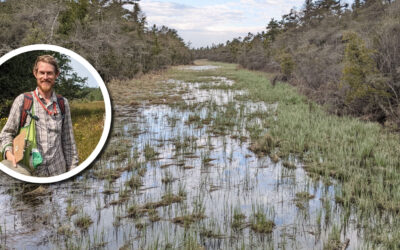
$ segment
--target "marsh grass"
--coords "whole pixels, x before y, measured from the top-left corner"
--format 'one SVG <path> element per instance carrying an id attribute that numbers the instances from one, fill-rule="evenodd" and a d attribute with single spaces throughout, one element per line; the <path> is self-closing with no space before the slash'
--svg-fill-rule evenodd
<path id="1" fill-rule="evenodd" d="M 156 222 L 160 220 L 161 220 L 161 219 L 156 209 L 150 209 L 148 210 L 149 220 L 152 222 Z"/>
<path id="2" fill-rule="evenodd" d="M 338 121 L 353 124 L 353 119 L 330 117 L 317 105 L 309 103 L 289 86 L 279 82 L 275 87 L 270 86 L 265 74 L 237 69 L 235 65 L 219 64 L 220 68 L 207 72 L 184 71 L 171 68 L 165 78 L 148 84 L 154 88 L 140 89 L 141 83 L 137 82 L 135 87 L 139 94 L 128 89 L 125 97 L 122 90 L 115 89 L 123 99 L 119 102 L 141 107 L 129 107 L 127 116 L 115 123 L 112 138 L 98 163 L 80 180 L 91 207 L 99 209 L 92 214 L 95 226 L 87 235 L 75 233 L 80 239 L 72 240 L 71 248 L 100 248 L 104 242 L 102 235 L 103 226 L 109 236 L 107 248 L 129 247 L 137 249 L 158 249 L 162 248 L 181 249 L 258 249 L 323 247 L 333 240 L 332 246 L 339 246 L 340 235 L 347 235 L 346 223 L 352 236 L 357 237 L 354 248 L 362 247 L 363 241 L 372 241 L 383 249 L 396 249 L 400 234 L 393 231 L 400 226 L 397 216 L 388 207 L 395 208 L 400 199 L 383 194 L 380 198 L 373 189 L 359 184 L 371 185 L 381 192 L 389 192 L 394 197 L 399 191 L 396 171 L 398 158 L 392 158 L 394 149 L 386 155 L 379 155 L 380 141 L 357 139 L 367 137 L 372 131 L 362 132 L 367 123 L 362 123 L 349 131 L 337 131 Z M 180 102 L 169 89 L 179 81 L 166 81 L 167 78 L 201 80 L 207 75 L 227 76 L 236 81 L 232 87 L 248 92 L 242 98 L 220 105 L 213 101 L 197 104 Z M 279 201 L 273 198 L 282 194 L 279 190 L 264 194 L 264 181 L 268 180 L 273 172 L 272 178 L 277 177 L 276 189 L 289 190 Z M 249 111 L 246 104 L 257 102 L 274 103 L 278 109 Z M 156 111 L 160 108 L 173 111 L 166 116 L 155 111 L 151 116 L 136 116 L 136 110 L 152 108 Z M 81 216 L 77 214 L 56 225 L 70 224 L 76 230 L 70 220 Z M 152 120 L 167 125 L 165 132 L 156 125 L 150 125 Z M 281 214 L 281 206 L 288 206 L 287 214 L 275 216 L 275 210 Z M 283 167 L 286 161 L 295 164 L 296 170 Z M 265 209 L 261 206 L 249 208 L 249 203 L 265 205 L 271 209 Z M 316 183 L 303 175 L 303 166 Z M 103 187 L 104 194 L 97 190 L 88 191 L 94 187 Z M 165 102 L 172 102 L 167 105 L 148 107 Z M 353 183 L 360 178 L 366 178 L 363 183 Z M 311 245 L 297 242 L 312 240 Z M 127 88 L 127 81 L 117 87 Z M 268 156 L 277 164 L 271 166 Z M 381 173 L 378 179 L 370 173 Z M 113 217 L 108 220 L 104 220 L 111 212 Z M 312 194 L 318 194 L 318 199 L 313 199 Z M 333 230 L 333 224 L 342 223 Z M 179 94 L 188 92 L 184 87 Z M 378 128 L 378 133 L 388 133 Z M 356 231 L 364 236 L 354 236 Z M 178 132 L 170 136 L 170 130 Z M 353 160 L 341 160 L 337 156 Z M 237 163 L 241 170 L 236 172 Z M 83 203 L 73 202 L 81 207 Z"/>
<path id="3" fill-rule="evenodd" d="M 239 208 L 235 208 L 233 212 L 232 220 L 231 225 L 232 229 L 236 231 L 244 229 L 244 228 L 249 225 L 245 222 L 246 216 L 244 213 L 243 214 Z"/>
<path id="4" fill-rule="evenodd" d="M 329 233 L 327 241 L 324 243 L 323 250 L 342 249 L 342 244 L 340 240 L 340 231 L 336 225 L 334 225 L 331 232 Z"/>
<path id="5" fill-rule="evenodd" d="M 184 226 L 185 228 L 190 226 L 193 223 L 200 220 L 205 218 L 205 215 L 202 213 L 192 213 L 194 214 L 189 214 L 181 216 L 176 217 L 172 219 L 172 222 L 179 225 Z"/>
<path id="6" fill-rule="evenodd" d="M 107 85 L 114 104 L 119 104 L 124 105 L 129 104 L 133 106 L 141 105 L 146 103 L 153 104 L 163 104 L 178 103 L 182 102 L 182 97 L 172 90 L 175 84 L 167 81 L 169 76 L 165 72 L 161 71 L 159 72 L 155 72 L 143 75 L 137 78 L 128 80 L 113 80 Z"/>
<path id="7" fill-rule="evenodd" d="M 69 225 L 62 225 L 57 228 L 57 233 L 58 235 L 62 235 L 67 237 L 71 237 L 72 236 L 74 232 L 73 231 Z"/>
<path id="8" fill-rule="evenodd" d="M 285 160 L 285 161 L 282 162 L 282 164 L 285 168 L 292 169 L 296 169 L 296 166 L 294 162 Z"/>
<path id="9" fill-rule="evenodd" d="M 303 201 L 307 201 L 314 198 L 315 196 L 308 193 L 309 192 L 302 191 L 304 192 L 299 192 L 295 194 L 296 198 L 299 200 Z"/>
<path id="10" fill-rule="evenodd" d="M 275 223 L 271 220 L 267 219 L 266 215 L 261 211 L 258 211 L 254 213 L 253 212 L 250 223 L 250 228 L 254 231 L 258 233 L 267 233 L 265 234 L 272 233 L 272 232 L 275 226 Z"/>
<path id="11" fill-rule="evenodd" d="M 132 189 L 137 189 L 141 187 L 142 185 L 143 187 L 143 182 L 140 176 L 138 176 L 134 174 L 133 174 L 130 179 L 126 182 L 125 181 L 125 185 L 129 186 Z"/>
<path id="12" fill-rule="evenodd" d="M 249 225 L 251 229 L 255 232 L 264 234 L 268 234 L 272 233 L 272 232 L 275 227 L 274 219 L 273 219 L 275 215 L 275 212 L 273 207 L 269 208 L 264 208 L 264 204 L 252 204 L 252 212 L 250 216 L 249 217 Z"/>
<path id="13" fill-rule="evenodd" d="M 160 198 L 163 198 L 159 201 L 153 202 L 148 202 L 142 206 L 143 208 L 148 209 L 154 209 L 159 207 L 168 206 L 174 203 L 179 203 L 183 201 L 185 197 L 180 195 L 176 195 L 171 193 L 167 193 Z"/>
<path id="14" fill-rule="evenodd" d="M 89 215 L 85 214 L 81 214 L 79 217 L 74 220 L 74 223 L 76 227 L 78 227 L 83 230 L 87 230 L 89 227 L 93 222 L 93 221 Z"/>
<path id="15" fill-rule="evenodd" d="M 182 248 L 185 250 L 205 250 L 204 246 L 203 246 L 198 242 L 196 234 L 192 233 L 194 232 L 190 232 L 186 235 L 185 233 L 185 236 L 183 240 L 183 243 L 181 247 Z M 164 248 L 167 249 L 167 248 L 168 247 Z M 168 249 L 170 249 L 169 247 Z"/>
<path id="16" fill-rule="evenodd" d="M 237 68 L 231 64 L 206 62 L 210 64 L 222 66 L 211 74 L 218 76 L 225 76 L 234 81 L 238 88 L 247 89 L 248 95 L 239 97 L 244 101 L 263 102 L 269 104 L 278 103 L 278 108 L 274 113 L 275 119 L 268 119 L 268 133 L 257 125 L 246 125 L 246 129 L 250 132 L 250 137 L 252 141 L 252 150 L 258 153 L 279 152 L 279 156 L 285 159 L 294 156 L 301 161 L 309 174 L 315 178 L 322 177 L 329 182 L 329 178 L 336 180 L 341 187 L 340 202 L 345 206 L 356 206 L 362 213 L 361 220 L 367 220 L 373 215 L 376 223 L 364 223 L 369 230 L 364 230 L 370 237 L 380 234 L 372 228 L 398 228 L 400 224 L 400 219 L 394 215 L 400 212 L 400 171 L 397 171 L 400 167 L 400 134 L 390 132 L 375 123 L 365 122 L 349 117 L 339 117 L 327 114 L 322 107 L 308 100 L 303 96 L 297 93 L 293 87 L 280 82 L 274 86 L 271 85 L 266 74 Z M 388 247 L 400 239 L 395 233 L 374 242 Z M 391 214 L 390 223 L 386 223 L 384 217 L 378 216 L 383 212 Z M 196 73 L 195 74 L 206 74 L 206 72 Z"/>
<path id="17" fill-rule="evenodd" d="M 144 149 L 144 155 L 146 159 L 147 160 L 151 160 L 155 158 L 159 153 L 155 150 L 153 146 L 150 145 L 150 143 L 146 143 Z"/>
<path id="18" fill-rule="evenodd" d="M 66 215 L 69 217 L 78 213 L 78 209 L 77 206 L 72 205 L 72 203 L 73 202 L 69 201 L 66 209 Z"/>
<path id="19" fill-rule="evenodd" d="M 147 209 L 143 208 L 140 206 L 136 204 L 134 204 L 128 208 L 127 211 L 127 216 L 131 218 L 138 218 L 138 217 L 143 215 L 147 213 L 148 211 Z"/>

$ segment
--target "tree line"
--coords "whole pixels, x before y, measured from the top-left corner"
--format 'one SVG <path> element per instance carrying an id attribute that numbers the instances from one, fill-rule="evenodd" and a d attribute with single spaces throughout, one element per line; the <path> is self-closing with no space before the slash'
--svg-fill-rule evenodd
<path id="1" fill-rule="evenodd" d="M 289 13 L 282 16 L 281 20 L 271 19 L 263 32 L 255 34 L 249 33 L 244 37 L 239 37 L 225 43 L 197 49 L 193 51 L 195 58 L 205 58 L 213 60 L 238 63 L 245 68 L 277 73 L 273 80 L 285 80 L 298 87 L 305 94 L 319 103 L 324 104 L 330 111 L 339 115 L 355 115 L 367 120 L 379 121 L 395 128 L 400 129 L 400 1 L 384 0 L 355 0 L 351 6 L 339 0 L 305 0 L 303 7 L 299 10 L 292 9 Z"/>
<path id="2" fill-rule="evenodd" d="M 139 0 L 2 0 L 0 4 L 0 33 L 0 56 L 12 50 L 25 45 L 36 44 L 54 44 L 70 49 L 82 56 L 94 66 L 106 83 L 112 79 L 128 79 L 153 70 L 162 69 L 170 65 L 187 64 L 192 61 L 191 52 L 182 39 L 178 35 L 176 30 L 163 26 L 159 27 L 155 26 L 148 27 L 146 17 L 139 6 Z M 2 91 L 0 103 L 1 114 L 8 111 L 13 98 L 11 94 L 26 88 L 35 83 L 13 79 L 7 79 L 3 76 L 1 84 Z M 57 89 L 67 97 L 73 97 L 78 81 L 72 81 L 71 75 L 58 83 Z M 17 75 L 21 73 L 25 76 L 32 73 L 32 67 L 25 63 L 18 66 L 29 68 L 19 69 L 12 67 Z M 14 73 L 9 72 L 10 65 L 3 65 L 2 69 L 7 67 L 8 77 Z M 21 62 L 25 60 L 17 59 Z M 69 63 L 65 63 L 66 68 Z"/>
<path id="3" fill-rule="evenodd" d="M 179 37 L 176 30 L 163 26 L 159 27 L 155 26 L 147 27 L 146 17 L 141 10 L 138 0 L 6 0 L 0 2 L 0 28 L 4 31 L 0 35 L 0 55 L 24 45 L 43 43 L 59 45 L 72 50 L 83 56 L 95 67 L 106 82 L 114 78 L 130 78 L 142 73 L 146 73 L 152 70 L 160 69 L 170 65 L 188 63 L 192 60 L 190 52 L 183 39 Z"/>

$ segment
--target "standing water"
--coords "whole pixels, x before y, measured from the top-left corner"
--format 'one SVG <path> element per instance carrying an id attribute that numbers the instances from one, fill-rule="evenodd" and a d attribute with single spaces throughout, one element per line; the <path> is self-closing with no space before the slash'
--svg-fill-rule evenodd
<path id="1" fill-rule="evenodd" d="M 2 174 L 1 213 L 1 243 L 6 248 L 69 248 L 182 249 L 270 249 L 317 249 L 333 247 L 355 249 L 362 246 L 362 240 L 357 232 L 354 214 L 344 213 L 335 202 L 335 192 L 338 188 L 333 181 L 328 184 L 310 179 L 294 156 L 288 161 L 282 161 L 273 152 L 269 155 L 257 154 L 252 151 L 251 139 L 263 136 L 268 130 L 268 119 L 274 119 L 279 103 L 267 104 L 260 102 L 242 101 L 246 91 L 233 89 L 234 82 L 224 77 L 210 76 L 204 77 L 204 81 L 191 83 L 171 79 L 167 81 L 176 85 L 175 92 L 180 94 L 185 101 L 160 105 L 114 106 L 115 118 L 111 137 L 100 159 L 80 176 L 68 181 L 43 187 L 19 183 Z M 213 70 L 216 66 L 188 66 L 181 70 Z"/>

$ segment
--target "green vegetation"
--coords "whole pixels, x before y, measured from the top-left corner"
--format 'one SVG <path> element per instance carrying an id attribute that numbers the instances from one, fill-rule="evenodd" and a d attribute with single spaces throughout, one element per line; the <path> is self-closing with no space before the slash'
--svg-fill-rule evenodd
<path id="1" fill-rule="evenodd" d="M 372 50 L 366 48 L 365 42 L 354 32 L 348 32 L 343 35 L 343 40 L 347 43 L 343 60 L 344 66 L 342 74 L 341 88 L 345 89 L 345 103 L 353 108 L 353 112 L 358 113 L 362 113 L 368 107 L 370 108 L 374 106 L 380 105 L 380 101 L 377 101 L 385 97 L 389 97 L 387 93 L 387 86 L 384 82 L 385 80 L 379 72 L 373 59 L 374 54 Z"/>
<path id="2" fill-rule="evenodd" d="M 103 100 L 103 96 L 100 88 L 99 87 L 97 88 L 87 88 L 88 93 L 85 97 L 86 100 L 91 101 L 101 101 Z"/>
<path id="3" fill-rule="evenodd" d="M 240 209 L 239 208 L 235 208 L 233 212 L 232 221 L 232 222 L 231 226 L 233 230 L 239 230 L 243 229 L 246 225 L 245 224 L 246 215 L 242 213 Z"/>
<path id="4" fill-rule="evenodd" d="M 307 201 L 314 198 L 314 195 L 312 195 L 307 192 L 300 192 L 296 193 L 296 198 L 300 200 L 304 200 Z"/>
<path id="5" fill-rule="evenodd" d="M 323 250 L 339 249 L 343 249 L 342 246 L 340 239 L 340 230 L 336 227 L 338 226 L 334 226 L 328 237 L 327 242 L 326 241 L 323 247 Z"/>
<path id="6" fill-rule="evenodd" d="M 172 219 L 172 222 L 180 225 L 185 227 L 189 227 L 190 225 L 191 224 L 195 222 L 204 218 L 205 218 L 204 214 L 200 213 L 192 213 L 194 214 L 190 214 L 176 217 Z"/>
<path id="7" fill-rule="evenodd" d="M 297 93 L 293 87 L 287 84 L 278 82 L 274 87 L 268 80 L 268 74 L 239 69 L 234 64 L 214 63 L 203 61 L 197 61 L 201 64 L 210 64 L 222 67 L 213 71 L 212 75 L 225 76 L 235 81 L 234 89 L 247 89 L 248 93 L 245 99 L 255 101 L 262 101 L 266 103 L 277 103 L 278 107 L 275 113 L 276 119 L 270 116 L 265 119 L 268 124 L 268 134 L 252 137 L 252 147 L 253 152 L 267 154 L 272 151 L 284 159 L 283 163 L 286 167 L 294 168 L 293 157 L 299 159 L 301 164 L 312 178 L 327 181 L 331 179 L 338 181 L 338 190 L 336 199 L 347 209 L 356 208 L 359 219 L 363 222 L 364 231 L 374 243 L 390 246 L 399 239 L 397 234 L 389 234 L 390 230 L 400 225 L 400 220 L 395 216 L 400 210 L 400 199 L 398 187 L 400 187 L 400 175 L 398 170 L 400 159 L 398 152 L 400 148 L 400 135 L 389 131 L 377 123 L 365 122 L 346 116 L 340 117 L 329 114 L 320 106 Z M 172 69 L 171 73 L 175 79 L 183 79 L 188 76 L 183 72 Z M 204 72 L 190 72 L 196 77 L 211 74 Z M 394 219 L 388 224 L 385 217 L 389 216 Z M 371 217 L 376 221 L 372 224 L 368 222 Z M 382 237 L 380 232 L 386 232 L 387 237 Z"/>
<path id="8" fill-rule="evenodd" d="M 117 114 L 110 140 L 100 159 L 93 166 L 71 182 L 73 202 L 64 205 L 56 228 L 63 239 L 69 236 L 69 230 L 62 225 L 71 225 L 77 237 L 70 240 L 85 247 L 105 244 L 112 249 L 115 238 L 102 239 L 102 231 L 111 232 L 130 227 L 135 238 L 122 238 L 121 244 L 137 247 L 158 247 L 181 248 L 186 242 L 192 246 L 199 241 L 202 246 L 212 244 L 217 240 L 221 249 L 240 248 L 255 248 L 270 249 L 298 244 L 304 248 L 309 247 L 308 243 L 298 243 L 302 237 L 318 248 L 349 247 L 395 249 L 400 235 L 393 229 L 400 225 L 397 215 L 399 177 L 397 173 L 399 136 L 386 130 L 376 123 L 364 122 L 348 117 L 331 116 L 320 106 L 300 95 L 290 85 L 280 82 L 270 84 L 267 74 L 240 69 L 235 64 L 213 63 L 218 69 L 201 71 L 187 70 L 183 67 L 173 67 L 162 76 L 152 75 L 154 82 L 148 82 L 154 91 L 137 88 L 143 84 L 136 80 L 121 81 L 112 87 L 128 85 L 138 90 L 139 103 L 131 104 L 129 98 L 123 99 Z M 218 104 L 214 101 L 196 102 L 180 79 L 199 79 L 206 75 L 225 77 L 234 81 L 232 89 L 215 90 L 211 84 L 203 93 L 238 93 Z M 95 225 L 86 235 L 72 226 L 80 214 L 74 214 L 82 207 L 87 207 Z M 171 96 L 186 91 L 191 103 Z M 356 240 L 349 243 L 345 238 L 357 233 Z M 282 206 L 286 207 L 287 214 L 279 214 Z M 199 61 L 195 64 L 211 64 L 207 61 Z M 64 244 L 58 238 L 55 244 Z M 304 175 L 304 168 L 311 178 Z M 160 106 L 161 100 L 169 100 Z M 217 152 L 225 152 L 222 158 Z M 171 77 L 176 80 L 164 81 Z M 114 217 L 104 219 L 104 215 Z M 270 173 L 277 177 L 272 179 Z"/>
<path id="9" fill-rule="evenodd" d="M 106 82 L 112 79 L 128 79 L 153 70 L 162 69 L 169 65 L 183 64 L 191 62 L 191 55 L 183 40 L 178 35 L 176 30 L 163 26 L 159 27 L 155 26 L 147 27 L 146 17 L 141 10 L 138 0 L 124 1 L 116 1 L 112 0 L 98 1 L 79 0 L 75 1 L 48 1 L 34 0 L 29 2 L 30 8 L 26 8 L 26 3 L 7 0 L 0 2 L 0 15 L 2 19 L 0 30 L 8 30 L 0 35 L 0 46 L 2 54 L 23 45 L 36 44 L 54 44 L 70 49 L 87 59 L 97 70 Z"/>
<path id="10" fill-rule="evenodd" d="M 275 223 L 271 220 L 267 219 L 266 215 L 262 211 L 258 211 L 254 213 L 253 212 L 250 223 L 250 228 L 254 231 L 258 233 L 272 233 L 273 230 L 275 226 Z"/>
<path id="11" fill-rule="evenodd" d="M 77 146 L 79 158 L 79 163 L 83 162 L 93 151 L 97 145 L 99 141 L 103 131 L 105 115 L 105 106 L 103 101 L 97 101 L 93 102 L 71 102 L 71 116 L 73 123 L 74 133 L 75 139 Z"/>
<path id="12" fill-rule="evenodd" d="M 324 103 L 330 112 L 341 115 L 352 115 L 373 121 L 377 121 L 394 129 L 400 128 L 400 91 L 399 76 L 400 56 L 398 52 L 398 43 L 400 36 L 398 30 L 400 2 L 394 1 L 356 0 L 351 6 L 343 1 L 337 0 L 305 0 L 301 10 L 292 9 L 289 13 L 282 16 L 281 20 L 269 20 L 265 30 L 255 34 L 250 33 L 242 38 L 235 38 L 223 44 L 192 50 L 196 59 L 202 59 L 206 58 L 210 60 L 237 63 L 246 68 L 254 70 L 260 70 L 272 73 L 273 85 L 278 80 L 286 80 L 297 86 L 311 99 L 319 103 Z"/>
<path id="13" fill-rule="evenodd" d="M 93 222 L 93 221 L 90 216 L 86 214 L 83 214 L 74 220 L 75 227 L 76 226 L 83 230 L 87 230 L 89 227 Z"/>

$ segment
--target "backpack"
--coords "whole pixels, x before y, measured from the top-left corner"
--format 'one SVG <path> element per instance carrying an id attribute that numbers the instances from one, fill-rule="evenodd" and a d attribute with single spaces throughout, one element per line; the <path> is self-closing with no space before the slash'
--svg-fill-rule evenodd
<path id="1" fill-rule="evenodd" d="M 20 128 L 22 128 L 23 127 L 25 123 L 27 118 L 28 112 L 31 108 L 33 103 L 33 98 L 32 93 L 28 92 L 27 91 L 24 95 L 23 108 L 21 114 L 20 124 Z M 64 118 L 65 111 L 65 107 L 64 98 L 60 95 L 57 94 L 57 103 L 61 111 L 62 117 Z"/>

